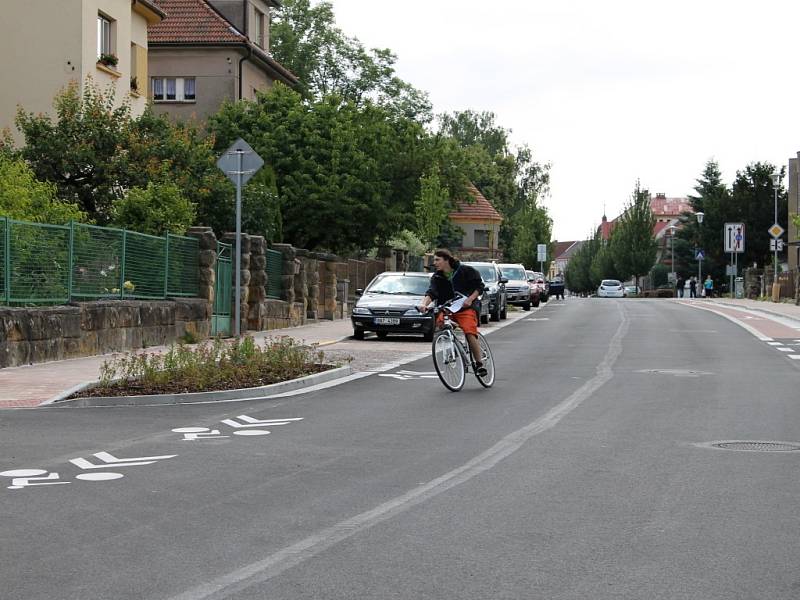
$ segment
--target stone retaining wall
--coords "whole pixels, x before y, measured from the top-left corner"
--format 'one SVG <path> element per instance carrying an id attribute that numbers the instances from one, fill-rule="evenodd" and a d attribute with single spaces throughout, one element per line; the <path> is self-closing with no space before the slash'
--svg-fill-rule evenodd
<path id="1" fill-rule="evenodd" d="M 67 306 L 26 308 L 0 307 L 0 368 L 145 348 L 174 342 L 188 332 L 198 339 L 206 338 L 210 333 L 210 304 L 202 299 L 176 299 L 162 301 L 116 300 L 75 303 Z"/>

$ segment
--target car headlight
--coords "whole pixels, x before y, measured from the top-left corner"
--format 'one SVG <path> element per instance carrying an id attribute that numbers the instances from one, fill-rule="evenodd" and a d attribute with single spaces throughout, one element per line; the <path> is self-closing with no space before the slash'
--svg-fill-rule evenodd
<path id="1" fill-rule="evenodd" d="M 421 316 L 422 314 L 415 308 L 411 308 L 407 310 L 406 310 L 404 314 L 404 316 Z"/>
<path id="2" fill-rule="evenodd" d="M 370 315 L 371 311 L 367 308 L 361 307 L 354 307 L 352 311 L 352 314 L 357 315 Z"/>

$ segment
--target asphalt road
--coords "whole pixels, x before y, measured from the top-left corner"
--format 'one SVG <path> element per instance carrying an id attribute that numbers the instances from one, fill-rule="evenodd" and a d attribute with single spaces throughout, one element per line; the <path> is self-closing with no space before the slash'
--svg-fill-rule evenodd
<path id="1" fill-rule="evenodd" d="M 486 391 L 473 378 L 459 394 L 444 390 L 428 358 L 333 388 L 277 399 L 213 405 L 88 409 L 50 408 L 0 412 L 0 596 L 3 600 L 385 599 L 797 599 L 800 595 L 800 451 L 752 452 L 718 449 L 708 444 L 725 441 L 800 442 L 800 362 L 723 316 L 672 301 L 570 299 L 554 302 L 490 336 L 499 374 L 494 388 Z M 785 343 L 800 350 L 800 330 L 786 334 Z"/>

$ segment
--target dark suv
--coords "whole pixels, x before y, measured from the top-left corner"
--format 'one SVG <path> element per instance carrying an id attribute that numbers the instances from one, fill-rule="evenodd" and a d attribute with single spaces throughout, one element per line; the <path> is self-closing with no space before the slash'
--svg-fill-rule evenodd
<path id="1" fill-rule="evenodd" d="M 488 298 L 489 318 L 493 321 L 498 321 L 507 317 L 507 300 L 505 288 L 506 279 L 502 275 L 497 265 L 491 262 L 464 262 L 463 264 L 473 267 L 478 271 L 486 287 L 486 291 Z"/>

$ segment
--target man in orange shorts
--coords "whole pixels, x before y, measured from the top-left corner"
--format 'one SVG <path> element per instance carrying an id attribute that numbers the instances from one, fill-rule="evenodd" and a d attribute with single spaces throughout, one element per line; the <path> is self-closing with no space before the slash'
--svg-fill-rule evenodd
<path id="1" fill-rule="evenodd" d="M 481 361 L 481 353 L 477 337 L 480 307 L 479 297 L 485 288 L 481 277 L 477 270 L 456 260 L 448 250 L 440 249 L 435 252 L 433 262 L 436 270 L 431 279 L 431 283 L 422 303 L 417 309 L 421 312 L 426 312 L 430 303 L 435 300 L 438 304 L 442 304 L 450 300 L 461 296 L 465 297 L 463 308 L 450 316 L 463 330 L 476 366 L 477 375 L 485 376 L 487 372 Z M 444 316 L 440 313 L 437 327 Z"/>

